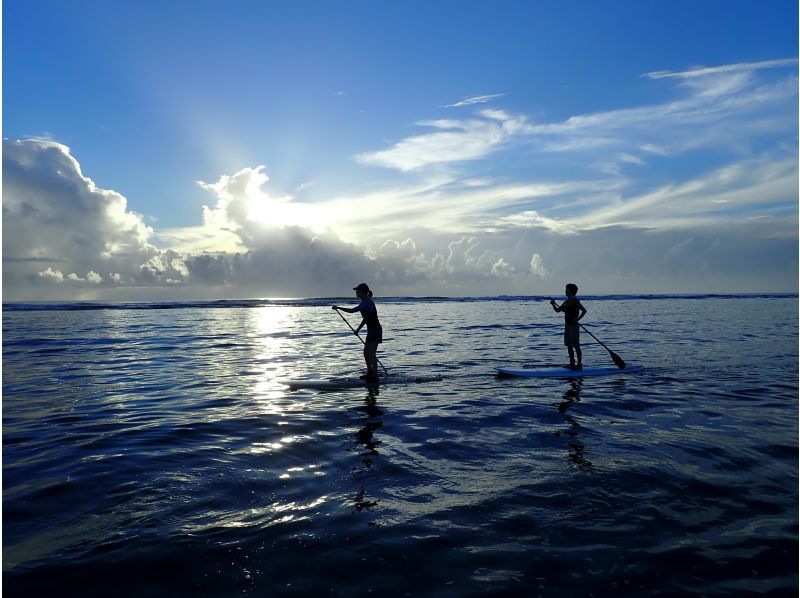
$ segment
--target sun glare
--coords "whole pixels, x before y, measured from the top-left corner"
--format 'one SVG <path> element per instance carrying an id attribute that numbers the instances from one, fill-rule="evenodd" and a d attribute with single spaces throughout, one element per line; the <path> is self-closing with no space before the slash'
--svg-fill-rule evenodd
<path id="1" fill-rule="evenodd" d="M 247 216 L 249 220 L 258 223 L 273 226 L 300 226 L 317 230 L 323 229 L 328 223 L 323 209 L 306 204 L 295 203 L 288 199 L 274 199 L 262 193 L 249 195 L 247 206 Z"/>

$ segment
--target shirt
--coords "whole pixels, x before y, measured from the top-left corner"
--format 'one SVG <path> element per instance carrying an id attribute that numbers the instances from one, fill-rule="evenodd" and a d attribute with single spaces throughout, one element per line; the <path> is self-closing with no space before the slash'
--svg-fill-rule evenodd
<path id="1" fill-rule="evenodd" d="M 366 323 L 367 329 L 380 327 L 380 323 L 378 317 L 377 309 L 374 303 L 371 299 L 366 298 L 362 300 L 360 304 L 356 308 L 361 314 Z"/>
<path id="2" fill-rule="evenodd" d="M 577 323 L 579 317 L 581 304 L 577 298 L 566 299 L 562 305 L 561 308 L 565 316 L 565 324 Z"/>

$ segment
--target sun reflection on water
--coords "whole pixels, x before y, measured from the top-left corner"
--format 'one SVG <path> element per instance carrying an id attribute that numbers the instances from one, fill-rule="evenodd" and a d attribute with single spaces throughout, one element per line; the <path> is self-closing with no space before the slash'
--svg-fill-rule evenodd
<path id="1" fill-rule="evenodd" d="M 286 405 L 286 393 L 279 380 L 288 377 L 287 363 L 294 359 L 296 350 L 289 343 L 297 314 L 293 313 L 294 308 L 278 306 L 266 306 L 261 308 L 248 310 L 246 314 L 252 348 L 252 360 L 249 369 L 254 375 L 254 382 L 251 390 L 252 394 L 259 402 L 263 413 L 279 415 L 284 413 Z"/>

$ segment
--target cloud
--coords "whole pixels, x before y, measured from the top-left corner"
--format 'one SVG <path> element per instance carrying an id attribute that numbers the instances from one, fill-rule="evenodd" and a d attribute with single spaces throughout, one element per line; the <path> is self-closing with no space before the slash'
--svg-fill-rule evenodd
<path id="1" fill-rule="evenodd" d="M 237 249 L 227 251 L 177 251 L 173 248 L 158 249 L 149 240 L 157 235 L 145 224 L 140 216 L 127 210 L 127 200 L 117 192 L 96 187 L 80 168 L 67 147 L 56 143 L 29 140 L 5 144 L 4 152 L 3 253 L 6 261 L 3 276 L 6 299 L 64 299 L 170 297 L 314 296 L 336 294 L 350 288 L 354 281 L 372 280 L 387 289 L 428 292 L 447 287 L 462 289 L 475 282 L 492 289 L 490 280 L 514 271 L 498 252 L 478 250 L 480 243 L 474 238 L 443 239 L 448 253 L 419 251 L 413 238 L 385 241 L 375 253 L 358 244 L 346 242 L 329 229 L 318 231 L 309 226 L 286 224 L 303 213 L 281 210 L 292 203 L 292 197 L 272 198 L 263 187 L 269 180 L 262 167 L 246 168 L 211 183 L 200 183 L 216 201 L 202 208 L 203 226 L 193 228 L 210 237 L 223 233 L 235 237 Z"/>
<path id="2" fill-rule="evenodd" d="M 55 270 L 51 267 L 47 267 L 46 269 L 37 273 L 37 276 L 43 279 L 50 281 L 59 283 L 64 281 L 64 276 L 62 272 L 58 270 Z"/>
<path id="3" fill-rule="evenodd" d="M 744 215 L 776 218 L 797 216 L 798 165 L 796 158 L 770 156 L 723 167 L 677 185 L 667 185 L 640 195 L 624 198 L 571 219 L 572 225 L 579 229 L 588 229 L 621 224 L 650 229 L 679 229 L 702 225 L 722 226 L 740 221 Z"/>
<path id="4" fill-rule="evenodd" d="M 511 278 L 516 274 L 516 270 L 513 265 L 512 265 L 507 262 L 502 258 L 500 258 L 492 265 L 491 270 L 492 275 L 501 278 Z"/>
<path id="5" fill-rule="evenodd" d="M 500 93 L 496 94 L 491 94 L 471 97 L 465 98 L 453 104 L 442 106 L 446 108 L 451 107 L 461 107 L 490 102 L 491 100 L 499 98 L 504 96 L 506 94 Z"/>
<path id="6" fill-rule="evenodd" d="M 440 131 L 407 138 L 398 142 L 388 149 L 356 155 L 356 161 L 363 164 L 381 166 L 407 172 L 421 169 L 429 166 L 474 160 L 487 156 L 516 134 L 524 124 L 524 118 L 511 116 L 501 111 L 484 110 L 475 118 L 464 120 L 448 120 L 424 121 L 418 124 Z"/>
<path id="7" fill-rule="evenodd" d="M 98 188 L 91 179 L 83 175 L 79 165 L 67 146 L 51 141 L 33 140 L 17 141 L 3 140 L 3 241 L 4 279 L 13 280 L 18 284 L 45 282 L 60 284 L 64 282 L 92 287 L 113 281 L 112 271 L 134 284 L 139 278 L 139 265 L 160 253 L 150 242 L 153 231 L 138 214 L 128 211 L 126 199 L 116 191 Z"/>
<path id="8" fill-rule="evenodd" d="M 661 155 L 675 155 L 704 148 L 717 150 L 749 147 L 757 138 L 785 131 L 796 123 L 796 111 L 793 106 L 797 96 L 797 80 L 794 74 L 775 80 L 765 81 L 752 77 L 752 72 L 721 72 L 716 75 L 679 80 L 686 85 L 687 94 L 672 101 L 644 106 L 573 116 L 559 123 L 546 123 L 527 128 L 532 138 L 544 151 L 573 153 L 601 148 L 604 153 L 615 150 L 631 154 L 643 146 L 659 148 Z"/>
<path id="9" fill-rule="evenodd" d="M 326 197 L 321 183 L 315 187 L 315 203 L 272 192 L 265 166 L 248 167 L 198 185 L 208 193 L 207 205 L 197 207 L 195 226 L 153 230 L 118 191 L 97 188 L 65 146 L 53 141 L 4 141 L 3 216 L 4 291 L 7 299 L 64 298 L 314 296 L 338 294 L 365 279 L 382 294 L 497 294 L 499 281 L 505 293 L 548 293 L 574 279 L 589 293 L 795 290 L 797 286 L 797 76 L 782 71 L 786 60 L 703 69 L 703 73 L 659 77 L 678 91 L 669 101 L 542 122 L 504 110 L 482 108 L 462 118 L 419 121 L 426 131 L 357 157 L 358 163 L 393 169 L 392 178 L 369 181 L 369 192 L 352 191 Z"/>
<path id="10" fill-rule="evenodd" d="M 540 255 L 537 253 L 533 254 L 530 262 L 530 272 L 535 276 L 542 279 L 546 279 L 550 276 L 549 272 L 544 268 L 543 261 Z"/>
<path id="11" fill-rule="evenodd" d="M 198 182 L 199 186 L 207 191 L 215 198 L 216 202 L 212 207 L 203 206 L 203 227 L 200 233 L 210 238 L 230 238 L 230 234 L 235 235 L 239 249 L 253 249 L 258 247 L 270 234 L 275 228 L 290 226 L 302 226 L 316 230 L 324 230 L 326 222 L 331 216 L 323 206 L 295 203 L 293 197 L 288 195 L 276 197 L 265 190 L 264 186 L 269 180 L 263 165 L 252 168 L 245 168 L 232 175 L 223 175 L 215 183 Z"/>
<path id="12" fill-rule="evenodd" d="M 755 77 L 760 70 L 785 68 L 797 64 L 795 58 L 671 72 L 663 71 L 645 74 L 646 79 L 671 79 L 684 86 L 687 93 L 671 101 L 608 111 L 573 115 L 561 121 L 533 123 L 527 116 L 493 108 L 480 110 L 467 118 L 420 121 L 419 126 L 435 130 L 401 139 L 385 149 L 358 154 L 355 159 L 358 163 L 409 172 L 417 172 L 430 167 L 460 166 L 464 163 L 484 159 L 512 147 L 528 147 L 543 154 L 570 154 L 575 160 L 597 155 L 590 163 L 601 171 L 617 173 L 620 165 L 641 163 L 640 151 L 656 152 L 663 156 L 672 156 L 704 148 L 746 149 L 754 139 L 786 130 L 787 122 L 774 114 L 789 114 L 797 97 L 797 78 L 792 70 L 789 75 L 765 80 Z M 501 97 L 495 94 L 466 99 L 452 106 L 471 106 L 483 99 Z M 607 158 L 611 153 L 620 156 L 620 160 L 610 166 Z"/>
<path id="13" fill-rule="evenodd" d="M 732 73 L 746 71 L 794 66 L 799 62 L 795 57 L 791 59 L 781 59 L 764 61 L 733 64 L 714 67 L 698 67 L 683 71 L 656 71 L 643 74 L 642 77 L 650 79 L 663 79 L 667 78 L 682 79 L 699 77 L 703 77 L 725 73 Z"/>

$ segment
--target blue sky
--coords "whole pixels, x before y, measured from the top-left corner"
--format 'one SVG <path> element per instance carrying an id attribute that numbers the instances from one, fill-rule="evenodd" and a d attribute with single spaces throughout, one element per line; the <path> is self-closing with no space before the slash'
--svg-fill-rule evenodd
<path id="1" fill-rule="evenodd" d="M 785 1 L 605 2 L 153 2 L 5 0 L 3 7 L 3 276 L 5 298 L 195 298 L 340 294 L 365 279 L 382 294 L 551 294 L 573 279 L 587 293 L 797 291 L 797 3 Z"/>

